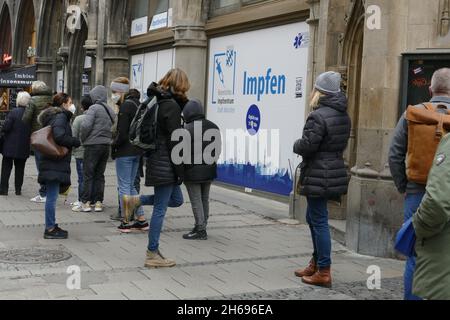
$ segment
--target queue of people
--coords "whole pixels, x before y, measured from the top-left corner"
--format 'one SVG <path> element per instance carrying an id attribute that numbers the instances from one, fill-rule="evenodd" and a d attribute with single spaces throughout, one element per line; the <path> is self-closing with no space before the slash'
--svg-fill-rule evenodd
<path id="1" fill-rule="evenodd" d="M 159 82 L 150 84 L 147 90 L 147 100 L 142 103 L 139 91 L 131 89 L 129 79 L 124 77 L 116 78 L 110 86 L 114 108 L 108 107 L 108 88 L 99 85 L 82 99 L 81 114 L 73 120 L 76 109 L 67 93 L 59 93 L 50 98 L 48 87 L 42 82 L 34 82 L 31 96 L 24 92 L 20 93 L 17 100 L 18 108 L 10 113 L 2 130 L 3 142 L 3 159 L 0 186 L 0 196 L 8 195 L 10 173 L 15 165 L 15 193 L 21 196 L 25 163 L 30 153 L 30 134 L 50 126 L 55 143 L 69 151 L 63 158 L 55 159 L 41 152 L 35 152 L 39 186 L 39 195 L 31 201 L 45 203 L 45 239 L 67 239 L 68 233 L 56 224 L 56 201 L 71 185 L 71 158 L 75 158 L 78 177 L 78 200 L 71 209 L 75 212 L 104 212 L 105 170 L 110 157 L 114 159 L 117 179 L 118 209 L 110 218 L 121 222 L 117 230 L 123 233 L 148 231 L 148 242 L 145 267 L 173 267 L 177 262 L 162 255 L 159 241 L 167 209 L 180 207 L 185 203 L 180 185 L 185 184 L 189 195 L 195 222 L 193 230 L 182 237 L 187 240 L 208 240 L 207 228 L 209 217 L 209 195 L 212 181 L 217 178 L 217 162 L 222 147 L 214 149 L 214 162 L 204 160 L 203 155 L 210 142 L 202 140 L 201 150 L 194 148 L 196 127 L 202 127 L 202 136 L 209 130 L 219 130 L 218 126 L 205 118 L 204 108 L 199 100 L 187 98 L 190 84 L 187 74 L 179 69 L 172 69 Z M 433 299 L 450 299 L 450 278 L 447 268 L 442 267 L 450 258 L 446 245 L 450 236 L 450 207 L 447 202 L 450 185 L 441 179 L 450 177 L 450 138 L 447 134 L 450 130 L 450 69 L 444 68 L 434 72 L 430 87 L 431 101 L 417 106 L 410 106 L 400 120 L 394 133 L 389 155 L 389 163 L 394 181 L 400 193 L 405 194 L 404 221 L 412 219 L 417 237 L 416 256 L 407 259 L 404 279 L 406 300 Z M 339 201 L 348 192 L 349 178 L 343 155 L 348 144 L 352 124 L 347 111 L 348 101 L 341 89 L 341 75 L 336 72 L 325 72 L 317 77 L 310 103 L 311 111 L 304 126 L 302 138 L 295 142 L 292 151 L 302 157 L 301 172 L 297 192 L 307 198 L 307 221 L 310 228 L 313 251 L 309 266 L 294 272 L 305 284 L 332 288 L 331 238 L 328 217 L 328 201 Z M 172 137 L 180 130 L 190 133 L 191 159 L 199 156 L 196 152 L 202 152 L 201 162 L 179 163 L 173 159 L 173 153 L 179 141 Z M 145 186 L 155 189 L 152 195 L 143 195 L 139 186 L 145 161 Z M 144 129 L 138 136 L 143 140 L 136 144 L 136 119 Z M 146 219 L 145 206 L 153 206 L 150 222 Z"/>

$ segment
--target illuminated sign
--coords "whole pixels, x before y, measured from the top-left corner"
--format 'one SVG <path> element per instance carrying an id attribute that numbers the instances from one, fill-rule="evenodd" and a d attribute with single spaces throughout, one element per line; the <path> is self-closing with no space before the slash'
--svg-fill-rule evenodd
<path id="1" fill-rule="evenodd" d="M 12 60 L 12 56 L 6 53 L 2 55 L 2 64 L 9 65 L 11 64 Z"/>

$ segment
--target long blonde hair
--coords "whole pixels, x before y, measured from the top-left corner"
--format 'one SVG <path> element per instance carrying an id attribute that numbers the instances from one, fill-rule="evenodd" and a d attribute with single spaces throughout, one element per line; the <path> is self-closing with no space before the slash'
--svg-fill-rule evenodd
<path id="1" fill-rule="evenodd" d="M 320 99 L 326 95 L 316 89 L 314 89 L 311 94 L 310 107 L 312 112 L 315 108 L 316 110 L 319 105 Z"/>

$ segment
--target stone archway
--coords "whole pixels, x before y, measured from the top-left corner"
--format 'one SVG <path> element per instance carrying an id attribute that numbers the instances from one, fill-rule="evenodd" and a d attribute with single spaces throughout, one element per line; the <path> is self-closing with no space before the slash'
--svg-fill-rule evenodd
<path id="1" fill-rule="evenodd" d="M 82 18 L 81 26 L 81 30 L 76 30 L 74 34 L 68 35 L 69 39 L 69 51 L 68 62 L 66 70 L 67 74 L 67 92 L 72 98 L 75 104 L 78 105 L 81 99 L 82 93 L 82 77 L 84 69 L 84 66 L 86 55 L 85 43 L 88 37 L 88 27 L 86 22 L 84 18 Z"/>
<path id="2" fill-rule="evenodd" d="M 10 56 L 12 53 L 12 27 L 8 4 L 4 4 L 0 10 L 0 30 L 2 30 L 0 37 L 0 64 L 4 64 L 4 58 L 7 59 L 5 55 Z"/>
<path id="3" fill-rule="evenodd" d="M 20 65 L 34 64 L 35 62 L 34 56 L 32 56 L 31 52 L 28 52 L 29 48 L 35 49 L 36 47 L 37 35 L 36 18 L 34 5 L 33 1 L 26 0 L 22 0 L 19 5 L 18 14 L 16 24 L 15 37 L 14 41 L 15 47 L 13 50 L 14 53 L 13 56 L 15 64 Z"/>
<path id="4" fill-rule="evenodd" d="M 348 23 L 346 32 L 344 36 L 341 65 L 343 66 L 341 71 L 344 75 L 344 86 L 349 100 L 348 111 L 352 121 L 352 130 L 348 148 L 346 152 L 346 159 L 350 168 L 356 165 L 357 153 L 359 113 L 360 100 L 361 96 L 361 76 L 363 56 L 364 34 L 365 12 L 362 0 L 356 0 L 353 5 Z"/>
<path id="5" fill-rule="evenodd" d="M 38 32 L 37 57 L 37 75 L 39 79 L 47 83 L 50 87 L 54 87 L 56 83 L 56 66 L 58 59 L 57 53 L 61 40 L 61 29 L 63 25 L 62 20 L 64 16 L 62 9 L 62 1 L 58 0 L 43 0 L 42 8 L 39 20 Z"/>

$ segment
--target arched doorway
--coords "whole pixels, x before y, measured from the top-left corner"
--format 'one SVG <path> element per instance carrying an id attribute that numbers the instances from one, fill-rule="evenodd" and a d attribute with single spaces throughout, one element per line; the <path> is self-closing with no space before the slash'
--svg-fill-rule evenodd
<path id="1" fill-rule="evenodd" d="M 1 29 L 0 38 L 0 69 L 8 67 L 12 62 L 12 29 L 10 15 L 8 6 L 5 3 L 0 10 L 0 31 Z"/>
<path id="2" fill-rule="evenodd" d="M 342 63 L 345 67 L 345 85 L 349 101 L 348 110 L 350 116 L 352 120 L 352 127 L 351 136 L 346 154 L 346 158 L 351 169 L 356 165 L 357 152 L 359 113 L 359 108 L 361 95 L 361 76 L 363 53 L 364 32 L 365 12 L 363 2 L 360 0 L 354 2 L 344 41 L 342 59 Z"/>
<path id="3" fill-rule="evenodd" d="M 69 37 L 69 53 L 67 66 L 66 70 L 67 74 L 67 90 L 68 94 L 72 97 L 77 106 L 81 99 L 82 93 L 82 80 L 83 76 L 86 57 L 86 52 L 85 45 L 88 35 L 88 26 L 83 16 L 81 19 L 81 29 L 76 31 L 72 34 L 70 33 L 66 35 Z"/>
<path id="4" fill-rule="evenodd" d="M 30 65 L 35 64 L 36 53 L 37 33 L 34 5 L 33 1 L 25 0 L 20 1 L 16 26 L 14 57 L 15 63 L 19 65 Z"/>
<path id="5" fill-rule="evenodd" d="M 63 8 L 63 3 L 59 0 L 44 0 L 42 6 L 39 21 L 38 31 L 37 56 L 36 62 L 37 64 L 37 73 L 38 79 L 44 81 L 51 87 L 56 87 L 56 82 L 57 66 L 59 58 L 57 54 L 59 48 L 61 44 L 61 34 L 64 24 L 62 20 L 64 19 Z"/>

